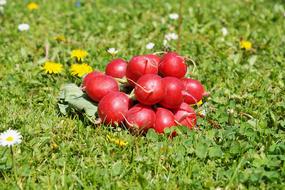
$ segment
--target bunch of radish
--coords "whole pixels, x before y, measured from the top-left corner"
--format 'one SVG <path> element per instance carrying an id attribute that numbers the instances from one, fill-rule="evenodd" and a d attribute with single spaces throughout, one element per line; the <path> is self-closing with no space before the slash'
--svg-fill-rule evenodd
<path id="1" fill-rule="evenodd" d="M 105 72 L 94 71 L 85 76 L 82 84 L 82 88 L 91 100 L 98 103 L 98 115 L 103 124 L 115 126 L 124 126 L 131 130 L 137 130 L 145 132 L 152 127 L 158 133 L 163 133 L 164 129 L 181 125 L 186 126 L 191 129 L 196 126 L 196 114 L 192 106 L 198 103 L 206 94 L 204 87 L 199 81 L 185 77 L 187 70 L 187 65 L 184 57 L 174 52 L 167 52 L 161 57 L 152 54 L 135 56 L 128 62 L 122 59 L 116 59 L 111 61 L 107 66 Z"/>

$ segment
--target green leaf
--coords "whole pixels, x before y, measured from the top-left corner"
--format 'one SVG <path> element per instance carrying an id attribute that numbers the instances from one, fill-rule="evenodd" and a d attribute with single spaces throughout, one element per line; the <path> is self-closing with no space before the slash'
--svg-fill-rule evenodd
<path id="1" fill-rule="evenodd" d="M 200 143 L 198 144 L 197 144 L 195 148 L 195 152 L 198 157 L 202 159 L 205 158 L 206 158 L 208 150 L 207 151 L 208 147 L 206 144 Z"/>
<path id="2" fill-rule="evenodd" d="M 216 147 L 210 147 L 209 150 L 209 156 L 210 158 L 217 157 L 222 157 L 223 155 L 223 153 L 220 147 L 218 146 L 214 146 Z"/>
<path id="3" fill-rule="evenodd" d="M 117 175 L 121 174 L 121 172 L 123 168 L 122 169 L 122 165 L 121 161 L 119 161 L 113 164 L 111 169 L 112 173 L 113 176 L 117 176 Z"/>
<path id="4" fill-rule="evenodd" d="M 257 59 L 257 57 L 258 56 L 254 55 L 252 56 L 248 59 L 249 65 L 252 65 L 250 66 L 254 65 Z"/>
<path id="5" fill-rule="evenodd" d="M 153 141 L 157 141 L 158 139 L 158 135 L 155 131 L 154 129 L 149 129 L 146 135 L 146 138 L 149 140 Z"/>

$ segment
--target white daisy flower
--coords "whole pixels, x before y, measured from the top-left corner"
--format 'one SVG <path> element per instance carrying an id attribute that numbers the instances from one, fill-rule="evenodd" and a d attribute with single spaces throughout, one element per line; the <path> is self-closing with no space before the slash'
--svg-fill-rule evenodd
<path id="1" fill-rule="evenodd" d="M 172 40 L 177 40 L 178 39 L 178 35 L 175 33 L 169 33 L 165 35 L 165 40 L 169 41 Z"/>
<path id="2" fill-rule="evenodd" d="M 4 6 L 7 2 L 6 0 L 0 0 L 0 6 Z"/>
<path id="3" fill-rule="evenodd" d="M 110 48 L 106 51 L 112 55 L 116 55 L 118 52 L 119 51 L 114 48 Z"/>
<path id="4" fill-rule="evenodd" d="M 146 49 L 154 49 L 152 48 L 156 45 L 155 44 L 151 42 L 146 45 Z"/>
<path id="5" fill-rule="evenodd" d="M 18 30 L 21 31 L 27 31 L 31 28 L 30 27 L 28 24 L 24 23 L 18 25 Z"/>
<path id="6" fill-rule="evenodd" d="M 170 15 L 169 13 L 169 18 L 173 20 L 177 20 L 179 17 L 180 16 L 176 13 L 171 13 Z"/>
<path id="7" fill-rule="evenodd" d="M 3 146 L 12 146 L 16 144 L 20 144 L 22 140 L 21 139 L 22 137 L 20 133 L 16 130 L 8 129 L 8 130 L 0 134 L 0 145 Z"/>
<path id="8" fill-rule="evenodd" d="M 223 27 L 221 30 L 223 36 L 224 36 L 228 35 L 228 31 L 227 28 Z"/>

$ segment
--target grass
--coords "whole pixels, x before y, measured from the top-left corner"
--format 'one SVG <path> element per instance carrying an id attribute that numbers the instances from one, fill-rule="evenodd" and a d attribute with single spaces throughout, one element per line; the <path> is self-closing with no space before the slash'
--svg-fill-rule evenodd
<path id="1" fill-rule="evenodd" d="M 284 85 L 285 67 L 284 50 L 285 40 L 284 29 L 285 19 L 283 15 L 285 11 L 284 1 L 278 0 L 228 0 L 183 1 L 183 19 L 180 54 L 189 56 L 197 62 L 197 69 L 190 76 L 200 80 L 212 95 L 208 100 L 207 119 L 198 121 L 201 131 L 187 131 L 171 141 L 150 131 L 145 137 L 134 137 L 124 130 L 120 131 L 104 127 L 96 127 L 76 116 L 60 116 L 56 106 L 57 98 L 61 85 L 70 82 L 80 83 L 80 79 L 70 76 L 68 69 L 70 62 L 70 51 L 79 48 L 87 50 L 89 55 L 86 61 L 95 69 L 103 70 L 107 62 L 113 58 L 105 50 L 110 47 L 114 47 L 121 51 L 116 56 L 129 59 L 134 55 L 154 52 L 163 50 L 162 41 L 166 33 L 177 31 L 178 21 L 169 20 L 168 13 L 179 12 L 179 3 L 174 1 L 144 0 L 133 1 L 123 0 L 93 1 L 89 0 L 81 1 L 81 6 L 76 8 L 74 0 L 67 1 L 49 0 L 36 1 L 40 6 L 38 10 L 30 11 L 26 7 L 27 1 L 8 1 L 0 18 L 0 132 L 10 128 L 19 130 L 23 136 L 23 142 L 15 147 L 16 170 L 15 176 L 11 168 L 11 156 L 5 147 L 0 147 L 0 189 L 164 189 L 215 189 L 219 187 L 223 189 L 284 189 L 285 165 L 284 159 L 285 147 L 285 100 Z M 44 74 L 41 69 L 45 55 L 45 44 L 50 45 L 49 58 L 54 61 L 64 63 L 66 71 L 63 75 L 49 76 Z M 242 51 L 239 46 L 240 37 L 253 43 L 253 51 Z M 123 139 L 129 143 L 126 147 L 120 147 L 108 141 L 107 135 Z M 24 22 L 30 24 L 30 30 L 26 32 L 18 32 L 17 25 Z M 154 50 L 146 50 L 145 45 L 150 41 L 156 44 Z M 68 42 L 57 42 L 54 38 L 59 35 L 64 35 Z M 225 26 L 230 33 L 223 38 L 221 30 Z M 171 42 L 171 48 L 175 50 L 176 42 Z"/>

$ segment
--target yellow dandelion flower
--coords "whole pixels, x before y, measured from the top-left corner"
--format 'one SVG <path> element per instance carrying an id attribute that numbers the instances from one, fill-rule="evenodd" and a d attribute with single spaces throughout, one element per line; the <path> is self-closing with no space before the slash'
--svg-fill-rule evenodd
<path id="1" fill-rule="evenodd" d="M 113 138 L 108 135 L 107 136 L 108 140 L 113 143 L 121 147 L 123 147 L 127 145 L 129 143 L 125 141 L 123 141 L 125 140 Z"/>
<path id="2" fill-rule="evenodd" d="M 197 105 L 200 106 L 204 103 L 203 102 L 201 99 L 198 103 L 197 101 Z"/>
<path id="3" fill-rule="evenodd" d="M 241 49 L 250 50 L 252 49 L 252 43 L 250 41 L 242 40 L 240 42 L 240 47 Z"/>
<path id="4" fill-rule="evenodd" d="M 54 39 L 59 42 L 63 42 L 67 40 L 66 39 L 65 36 L 61 35 L 58 35 L 57 37 L 56 35 Z"/>
<path id="5" fill-rule="evenodd" d="M 32 2 L 28 4 L 27 7 L 28 9 L 32 11 L 33 10 L 35 10 L 39 8 L 39 5 L 37 3 L 33 2 Z"/>
<path id="6" fill-rule="evenodd" d="M 71 67 L 71 75 L 76 76 L 76 75 L 80 77 L 84 76 L 84 75 L 89 73 L 93 71 L 92 67 L 85 63 L 81 63 L 83 64 L 72 64 Z"/>
<path id="7" fill-rule="evenodd" d="M 73 50 L 71 53 L 71 58 L 75 58 L 79 61 L 81 61 L 88 55 L 87 51 L 79 49 L 75 49 L 77 50 Z"/>
<path id="8" fill-rule="evenodd" d="M 48 61 L 44 64 L 43 68 L 45 72 L 45 73 L 50 74 L 54 74 L 52 73 L 56 74 L 61 73 L 63 69 L 63 65 L 62 64 Z"/>

